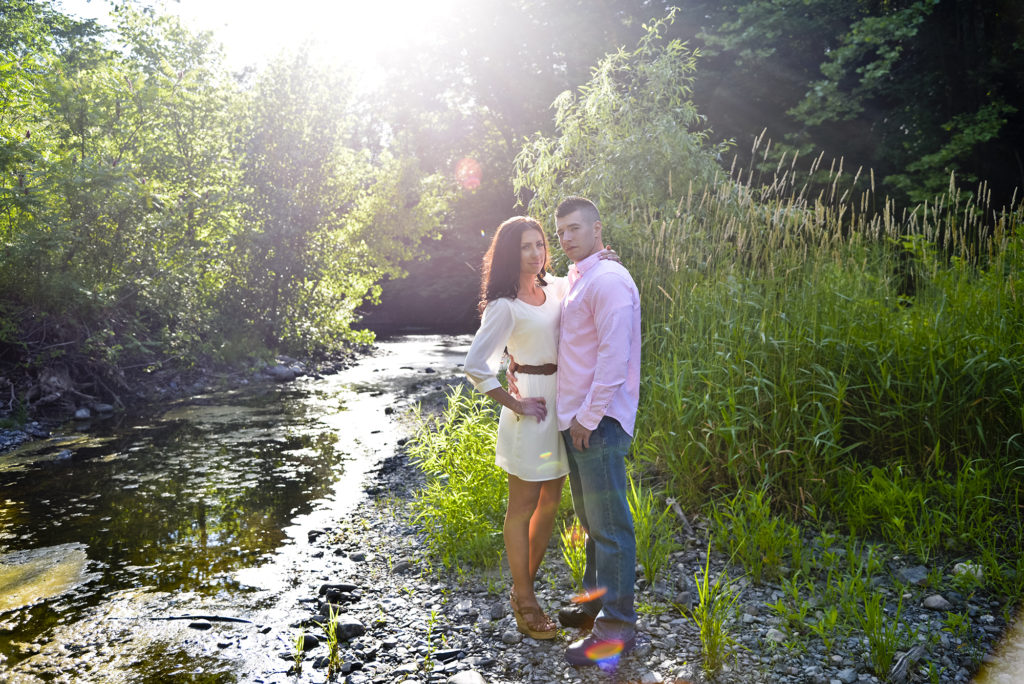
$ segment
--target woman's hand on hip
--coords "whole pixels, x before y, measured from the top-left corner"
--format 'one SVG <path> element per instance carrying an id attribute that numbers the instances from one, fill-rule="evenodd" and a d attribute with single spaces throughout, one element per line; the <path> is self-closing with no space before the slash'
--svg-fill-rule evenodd
<path id="1" fill-rule="evenodd" d="M 519 400 L 519 409 L 515 412 L 523 416 L 535 417 L 538 422 L 543 422 L 547 416 L 546 400 L 542 397 L 527 397 Z"/>
<path id="2" fill-rule="evenodd" d="M 518 365 L 514 358 L 510 356 L 510 361 L 506 373 L 506 380 L 508 384 L 508 392 L 515 398 L 520 398 L 517 381 L 517 373 Z"/>

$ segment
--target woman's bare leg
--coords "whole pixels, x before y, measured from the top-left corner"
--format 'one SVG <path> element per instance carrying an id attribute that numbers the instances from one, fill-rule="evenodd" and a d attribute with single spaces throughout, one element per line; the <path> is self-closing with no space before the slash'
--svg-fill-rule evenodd
<path id="1" fill-rule="evenodd" d="M 509 488 L 508 505 L 503 530 L 507 556 L 513 583 L 513 591 L 520 605 L 524 607 L 537 606 L 537 601 L 533 588 L 533 576 L 530 571 L 531 567 L 531 521 L 537 508 L 543 483 L 525 481 L 509 473 L 508 478 Z"/>
<path id="2" fill-rule="evenodd" d="M 556 479 L 541 482 L 538 500 L 536 506 L 529 523 L 529 567 L 531 580 L 536 577 L 544 556 L 553 531 L 554 522 L 561 500 L 562 489 L 565 478 L 561 477 Z"/>

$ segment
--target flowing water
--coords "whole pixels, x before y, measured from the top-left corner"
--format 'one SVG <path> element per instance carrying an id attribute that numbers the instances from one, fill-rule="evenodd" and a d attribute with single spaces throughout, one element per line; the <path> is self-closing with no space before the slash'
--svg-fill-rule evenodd
<path id="1" fill-rule="evenodd" d="M 311 530 L 329 529 L 361 503 L 366 474 L 395 451 L 397 440 L 409 431 L 395 405 L 441 387 L 440 379 L 456 373 L 469 345 L 468 337 L 409 336 L 380 343 L 376 354 L 333 376 L 195 397 L 146 416 L 138 416 L 28 446 L 0 457 L 0 681 L 160 682 L 188 675 L 188 681 L 232 681 L 239 673 L 268 667 L 246 662 L 248 646 L 260 639 L 260 652 L 289 645 L 272 641 L 298 595 L 302 573 L 315 566 L 328 574 L 345 572 L 344 561 L 313 558 L 306 541 Z M 198 613 L 250 618 L 228 640 L 206 638 L 183 621 L 165 619 Z"/>

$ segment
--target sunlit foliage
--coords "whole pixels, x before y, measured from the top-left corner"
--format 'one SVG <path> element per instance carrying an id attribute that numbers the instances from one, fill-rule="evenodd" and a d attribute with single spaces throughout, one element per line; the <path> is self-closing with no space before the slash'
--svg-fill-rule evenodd
<path id="1" fill-rule="evenodd" d="M 566 91 L 554 101 L 556 134 L 552 136 L 533 136 L 516 158 L 515 192 L 533 195 L 528 208 L 535 215 L 549 218 L 561 197 L 582 193 L 599 199 L 606 228 L 605 239 L 615 244 L 636 238 L 627 231 L 628 217 L 642 207 L 664 207 L 681 188 L 708 186 L 721 171 L 717 161 L 728 145 L 709 143 L 710 132 L 690 98 L 697 57 L 682 43 L 662 37 L 669 19 L 653 23 L 634 51 L 620 50 L 601 59 L 590 80 L 576 92 Z"/>
<path id="2" fill-rule="evenodd" d="M 91 381 L 93 392 L 112 391 L 124 381 L 116 367 L 158 367 L 162 358 L 186 364 L 279 350 L 308 353 L 333 349 L 350 338 L 355 307 L 376 296 L 382 276 L 401 276 L 403 262 L 417 255 L 421 237 L 440 230 L 450 185 L 424 172 L 410 150 L 380 140 L 381 126 L 366 126 L 342 75 L 311 63 L 303 53 L 281 56 L 256 75 L 239 79 L 228 74 L 210 36 L 189 32 L 174 18 L 124 4 L 115 10 L 115 29 L 101 35 L 92 23 L 75 23 L 41 3 L 6 3 L 0 35 L 0 271 L 0 354 L 31 369 L 59 363 L 77 382 Z"/>

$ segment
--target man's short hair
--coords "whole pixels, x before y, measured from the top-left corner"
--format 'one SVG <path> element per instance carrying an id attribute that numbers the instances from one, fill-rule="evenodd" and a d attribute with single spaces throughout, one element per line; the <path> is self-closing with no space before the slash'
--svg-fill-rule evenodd
<path id="1" fill-rule="evenodd" d="M 596 222 L 600 220 L 599 212 L 595 204 L 590 200 L 580 196 L 571 196 L 562 200 L 558 205 L 555 212 L 556 220 L 564 217 L 578 210 L 584 210 L 585 215 L 589 221 Z"/>

